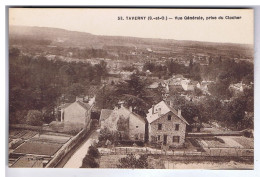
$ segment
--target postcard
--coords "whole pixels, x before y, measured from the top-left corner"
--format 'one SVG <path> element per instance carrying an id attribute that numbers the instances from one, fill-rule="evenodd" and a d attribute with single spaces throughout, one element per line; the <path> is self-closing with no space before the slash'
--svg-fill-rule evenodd
<path id="1" fill-rule="evenodd" d="M 169 8 L 48 8 L 35 7 L 31 8 L 11 7 L 8 10 L 9 20 L 8 33 L 9 69 L 9 110 L 8 163 L 9 168 L 101 168 L 146 169 L 214 169 L 243 170 L 254 169 L 254 9 L 191 9 Z"/>

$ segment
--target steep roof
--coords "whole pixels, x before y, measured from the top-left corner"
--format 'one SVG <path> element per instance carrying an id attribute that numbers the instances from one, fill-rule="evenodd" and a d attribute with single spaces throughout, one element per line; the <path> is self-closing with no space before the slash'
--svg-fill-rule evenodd
<path id="1" fill-rule="evenodd" d="M 97 86 L 90 86 L 88 90 L 87 91 L 88 96 L 89 95 L 93 95 L 97 94 L 97 93 L 99 89 L 99 87 Z"/>
<path id="2" fill-rule="evenodd" d="M 130 113 L 137 117 L 144 122 L 146 122 L 144 117 L 141 116 L 136 113 L 132 112 Z"/>
<path id="3" fill-rule="evenodd" d="M 101 110 L 100 121 L 105 120 L 112 114 L 113 110 L 107 109 L 103 109 Z"/>
<path id="4" fill-rule="evenodd" d="M 73 103 L 66 103 L 60 106 L 61 109 L 64 109 Z"/>
<path id="5" fill-rule="evenodd" d="M 173 108 L 171 108 L 167 103 L 166 105 L 165 101 L 162 101 L 157 104 L 158 106 L 160 103 L 161 107 L 166 111 L 163 112 L 165 113 L 159 116 L 158 113 L 156 117 L 156 115 L 152 116 L 147 116 L 147 120 L 150 124 L 151 123 L 160 118 L 166 114 L 170 112 L 172 112 L 174 114 L 180 119 L 188 125 L 189 125 L 189 124 L 182 115 L 179 116 L 177 111 Z M 150 110 L 153 108 L 150 108 L 149 111 L 149 112 L 151 112 Z"/>
<path id="6" fill-rule="evenodd" d="M 92 107 L 88 104 L 86 103 L 84 103 L 82 102 L 78 100 L 78 101 L 75 102 L 77 103 L 85 109 L 88 110 Z"/>
<path id="7" fill-rule="evenodd" d="M 189 125 L 189 124 L 182 115 L 179 116 L 177 111 L 173 108 L 169 106 L 169 105 L 164 102 L 170 110 L 171 111 L 179 118 L 183 121 L 188 125 Z"/>
<path id="8" fill-rule="evenodd" d="M 155 82 L 153 83 L 146 88 L 154 89 L 159 87 L 159 83 L 157 82 Z"/>

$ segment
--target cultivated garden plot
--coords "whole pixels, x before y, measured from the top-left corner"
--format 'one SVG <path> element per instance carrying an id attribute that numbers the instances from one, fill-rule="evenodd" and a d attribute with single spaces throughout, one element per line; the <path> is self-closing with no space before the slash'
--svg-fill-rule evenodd
<path id="1" fill-rule="evenodd" d="M 14 153 L 21 154 L 34 154 L 39 155 L 52 156 L 61 148 L 62 144 L 52 143 L 33 142 L 32 142 L 26 142 L 20 146 L 16 149 L 15 148 Z"/>
<path id="2" fill-rule="evenodd" d="M 63 136 L 51 135 L 44 134 L 42 135 L 37 135 L 35 136 L 31 139 L 29 140 L 31 141 L 44 142 L 49 143 L 64 144 L 71 138 L 67 136 Z"/>
<path id="3" fill-rule="evenodd" d="M 254 143 L 252 138 L 240 137 L 234 137 L 231 139 L 235 140 L 235 141 L 243 146 L 243 148 L 248 149 L 253 149 L 254 147 Z"/>

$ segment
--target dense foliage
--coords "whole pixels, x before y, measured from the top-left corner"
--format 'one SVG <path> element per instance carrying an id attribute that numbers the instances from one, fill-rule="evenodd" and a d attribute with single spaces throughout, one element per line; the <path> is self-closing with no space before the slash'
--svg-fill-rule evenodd
<path id="1" fill-rule="evenodd" d="M 147 155 L 140 155 L 140 156 L 138 159 L 135 155 L 131 154 L 130 154 L 125 157 L 120 159 L 119 162 L 120 164 L 116 167 L 121 168 L 128 168 L 133 169 L 137 168 L 142 169 L 147 169 L 148 167 L 148 163 L 147 159 L 148 159 Z"/>
<path id="2" fill-rule="evenodd" d="M 88 63 L 70 63 L 58 61 L 50 61 L 43 57 L 34 58 L 22 54 L 19 49 L 11 48 L 9 52 L 9 89 L 10 87 L 9 96 L 10 123 L 24 123 L 23 118 L 17 114 L 25 111 L 26 116 L 26 111 L 33 110 L 37 110 L 44 113 L 44 117 L 43 120 L 48 123 L 54 119 L 54 114 L 49 114 L 54 112 L 54 108 L 62 102 L 69 101 L 67 102 L 72 102 L 75 97 L 86 93 L 91 85 L 95 85 L 100 84 L 101 77 L 107 75 L 106 63 L 102 61 L 101 63 L 93 66 Z M 71 98 L 71 100 L 65 100 L 65 98 Z"/>

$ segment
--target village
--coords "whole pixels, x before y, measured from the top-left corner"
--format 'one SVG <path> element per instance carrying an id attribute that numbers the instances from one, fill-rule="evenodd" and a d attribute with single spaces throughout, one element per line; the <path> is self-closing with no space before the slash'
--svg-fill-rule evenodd
<path id="1" fill-rule="evenodd" d="M 9 111 L 8 164 L 10 168 L 128 168 L 165 169 L 254 169 L 254 80 L 253 47 L 249 45 L 222 43 L 141 38 L 133 37 L 102 36 L 60 29 L 22 26 L 10 26 L 9 57 Z"/>
<path id="2" fill-rule="evenodd" d="M 166 80 L 161 79 L 151 76 L 151 72 L 148 69 L 141 78 L 153 80 L 145 89 L 152 93 L 155 90 L 160 91 L 161 100 L 148 109 L 145 116 L 137 114 L 138 105 L 129 105 L 126 100 L 119 100 L 115 106 L 111 109 L 98 109 L 96 97 L 108 85 L 114 85 L 131 80 L 132 75 L 136 72 L 119 72 L 121 77 L 107 77 L 101 81 L 101 87 L 95 87 L 90 91 L 88 95 L 78 95 L 73 103 L 62 103 L 57 107 L 56 111 L 59 116 L 57 120 L 45 125 L 40 128 L 35 126 L 19 127 L 19 125 L 13 125 L 9 137 L 9 163 L 11 167 L 60 167 L 79 168 L 84 166 L 82 153 L 87 156 L 89 147 L 95 147 L 99 154 L 98 159 L 94 160 L 98 165 L 93 167 L 106 168 L 116 168 L 120 165 L 119 159 L 131 154 L 138 155 L 147 155 L 149 160 L 147 168 L 176 168 L 180 162 L 201 160 L 200 161 L 220 161 L 228 162 L 231 160 L 246 163 L 247 168 L 251 168 L 250 163 L 254 153 L 253 147 L 253 134 L 251 130 L 241 131 L 233 131 L 223 128 L 216 123 L 212 122 L 210 124 L 202 121 L 196 115 L 189 123 L 183 115 L 184 111 L 177 107 L 174 98 L 173 92 L 178 94 L 188 102 L 197 102 L 206 95 L 210 95 L 207 86 L 215 81 L 203 81 L 199 82 L 188 79 L 179 74 L 173 76 Z M 230 85 L 230 89 L 239 92 L 243 92 L 243 89 L 252 86 L 239 83 Z M 200 96 L 193 95 L 197 88 L 201 91 Z M 72 156 L 77 156 L 78 151 L 81 151 L 81 157 L 76 158 Z M 85 167 L 92 168 L 89 164 Z M 117 65 L 112 69 L 118 69 Z M 229 169 L 233 166 L 227 166 Z"/>

